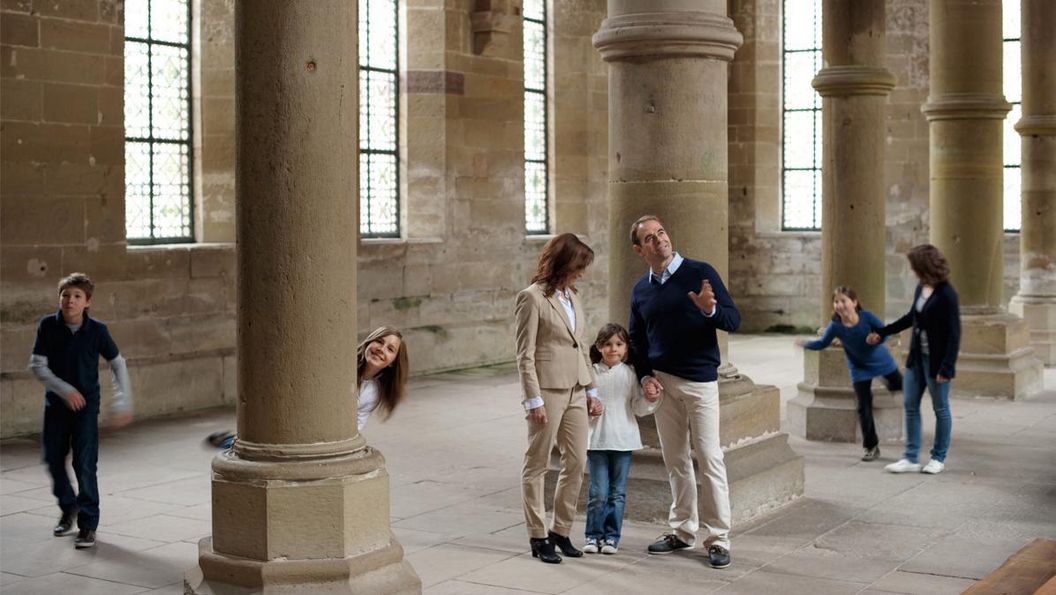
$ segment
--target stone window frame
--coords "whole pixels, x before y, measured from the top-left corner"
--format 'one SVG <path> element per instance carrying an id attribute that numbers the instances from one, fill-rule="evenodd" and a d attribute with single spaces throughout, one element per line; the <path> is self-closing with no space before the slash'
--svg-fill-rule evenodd
<path id="1" fill-rule="evenodd" d="M 154 237 L 155 226 L 152 221 L 150 227 L 151 237 L 129 237 L 127 223 L 125 230 L 126 241 L 130 247 L 155 247 L 170 244 L 196 243 L 200 227 L 198 223 L 201 216 L 196 192 L 199 188 L 197 161 L 198 135 L 198 122 L 195 98 L 198 62 L 196 58 L 197 18 L 197 6 L 201 0 L 187 0 L 187 29 L 185 43 L 180 43 L 157 40 L 149 35 L 145 38 L 130 38 L 136 42 L 146 42 L 149 48 L 155 44 L 171 47 L 182 47 L 187 49 L 187 96 L 188 130 L 187 139 L 183 141 L 175 141 L 155 138 L 152 130 L 147 137 L 133 137 L 123 136 L 124 142 L 145 142 L 151 148 L 150 152 L 152 156 L 155 143 L 185 145 L 187 149 L 188 170 L 186 183 L 189 236 Z M 126 214 L 127 219 L 128 198 L 126 173 L 126 191 L 124 195 Z M 122 34 L 125 41 L 129 40 L 127 30 Z M 149 14 L 151 2 L 146 0 Z M 150 27 L 150 19 L 148 15 L 146 26 Z M 153 187 L 153 173 L 149 185 Z M 153 188 L 149 191 L 153 202 Z M 124 165 L 128 167 L 126 158 Z M 124 15 L 127 19 L 127 11 Z"/>
<path id="2" fill-rule="evenodd" d="M 543 36 L 542 44 L 543 82 L 543 89 L 534 89 L 524 85 L 524 103 L 526 108 L 529 96 L 534 95 L 542 97 L 543 103 L 543 135 L 542 160 L 529 158 L 527 142 L 527 108 L 525 112 L 525 150 L 524 163 L 525 179 L 524 183 L 525 205 L 524 221 L 526 236 L 550 237 L 554 229 L 554 214 L 553 161 L 554 143 L 552 138 L 555 119 L 553 113 L 554 104 L 553 63 L 553 11 L 547 0 L 536 0 L 542 13 L 541 19 L 528 16 L 528 11 L 522 9 L 522 25 L 530 23 L 542 26 Z M 544 178 L 542 188 L 543 227 L 531 228 L 528 213 L 528 170 L 530 164 L 542 165 Z M 522 43 L 522 49 L 527 50 L 526 44 Z M 528 59 L 522 59 L 525 66 Z M 527 38 L 522 33 L 522 40 Z"/>
<path id="3" fill-rule="evenodd" d="M 1020 3 L 1016 2 L 1002 2 L 1003 29 L 1002 33 L 1003 73 L 1006 100 L 1013 106 L 1003 123 L 1003 141 L 1006 147 L 1010 145 L 1016 146 L 1019 157 L 1014 163 L 1010 162 L 1007 152 L 1003 151 L 1003 173 L 1005 178 L 1003 184 L 1003 229 L 1005 233 L 1018 234 L 1021 228 L 1022 186 L 1022 170 L 1021 137 L 1014 127 L 1022 116 L 1022 80 Z M 1019 86 L 1009 86 L 1009 66 L 1017 70 Z M 1008 226 L 1009 211 L 1015 211 L 1021 223 L 1016 226 Z M 1015 185 L 1010 193 L 1009 183 L 1010 178 Z"/>

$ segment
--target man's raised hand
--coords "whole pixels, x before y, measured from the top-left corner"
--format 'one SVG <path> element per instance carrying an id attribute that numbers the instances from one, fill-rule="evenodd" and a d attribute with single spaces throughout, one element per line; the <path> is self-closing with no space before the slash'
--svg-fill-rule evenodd
<path id="1" fill-rule="evenodd" d="M 712 315 L 715 311 L 717 304 L 714 292 L 709 281 L 704 278 L 699 294 L 691 291 L 687 294 L 695 305 L 706 315 Z"/>

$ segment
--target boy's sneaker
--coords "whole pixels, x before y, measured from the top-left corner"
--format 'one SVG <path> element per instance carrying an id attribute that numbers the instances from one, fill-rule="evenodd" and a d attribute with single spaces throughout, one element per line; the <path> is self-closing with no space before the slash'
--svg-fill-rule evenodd
<path id="1" fill-rule="evenodd" d="M 597 538 L 588 537 L 586 538 L 584 547 L 582 549 L 583 552 L 586 553 L 594 554 L 599 552 L 599 547 Z"/>
<path id="2" fill-rule="evenodd" d="M 726 568 L 731 565 L 731 560 L 729 552 L 726 548 L 718 545 L 713 545 L 708 548 L 709 563 L 712 568 L 721 569 Z"/>
<path id="3" fill-rule="evenodd" d="M 53 529 L 53 536 L 61 536 L 69 534 L 72 530 L 75 521 L 76 513 L 71 511 L 72 512 L 64 512 L 58 521 L 57 525 Z"/>
<path id="4" fill-rule="evenodd" d="M 81 549 L 90 548 L 95 546 L 95 530 L 80 529 L 74 543 L 76 549 Z"/>
<path id="5" fill-rule="evenodd" d="M 878 446 L 873 446 L 875 447 L 865 449 L 861 460 L 867 462 L 876 461 L 880 456 L 880 450 Z"/>
<path id="6" fill-rule="evenodd" d="M 919 472 L 921 469 L 921 465 L 903 458 L 896 462 L 885 466 L 885 471 L 892 473 L 896 473 Z"/>
<path id="7" fill-rule="evenodd" d="M 674 534 L 668 533 L 660 536 L 656 542 L 648 546 L 647 550 L 649 554 L 658 555 L 663 555 L 670 554 L 679 550 L 689 548 L 689 544 L 685 543 Z"/>
<path id="8" fill-rule="evenodd" d="M 618 549 L 616 542 L 606 539 L 603 543 L 600 550 L 602 554 L 612 555 L 617 553 Z"/>
<path id="9" fill-rule="evenodd" d="M 944 471 L 945 466 L 943 462 L 932 459 L 921 469 L 921 473 L 930 474 L 938 474 Z"/>

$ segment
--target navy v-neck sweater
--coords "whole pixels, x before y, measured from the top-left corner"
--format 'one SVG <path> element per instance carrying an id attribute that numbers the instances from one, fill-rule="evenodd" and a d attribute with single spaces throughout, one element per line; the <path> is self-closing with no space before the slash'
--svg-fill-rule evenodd
<path id="1" fill-rule="evenodd" d="M 631 358 L 640 379 L 658 370 L 691 381 L 704 382 L 716 381 L 720 359 L 716 330 L 735 332 L 740 324 L 740 315 L 717 271 L 707 263 L 686 259 L 664 285 L 654 281 L 648 271 L 635 285 L 632 291 L 629 331 L 631 342 Z M 700 292 L 703 279 L 709 280 L 717 301 L 715 315 L 706 318 L 688 296 L 689 291 Z"/>

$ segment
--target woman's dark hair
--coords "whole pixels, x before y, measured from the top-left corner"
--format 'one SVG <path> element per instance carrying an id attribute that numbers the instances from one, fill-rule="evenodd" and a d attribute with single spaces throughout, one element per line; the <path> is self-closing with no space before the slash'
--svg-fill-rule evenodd
<path id="1" fill-rule="evenodd" d="M 547 242 L 540 255 L 537 270 L 531 281 L 533 283 L 542 283 L 546 297 L 551 296 L 559 285 L 565 281 L 571 274 L 584 269 L 594 261 L 594 251 L 574 234 L 570 233 L 562 233 Z M 577 291 L 573 285 L 572 290 Z"/>
<path id="2" fill-rule="evenodd" d="M 598 363 L 602 361 L 602 355 L 600 351 L 600 346 L 604 345 L 608 340 L 614 336 L 618 336 L 624 343 L 629 345 L 629 334 L 627 330 L 619 324 L 613 323 L 607 323 L 598 332 L 595 342 L 590 348 L 590 358 L 593 363 Z M 626 361 L 627 353 L 625 353 L 623 361 Z"/>
<path id="3" fill-rule="evenodd" d="M 383 415 L 383 419 L 388 419 L 404 396 L 406 383 L 409 370 L 409 359 L 406 344 L 400 331 L 391 327 L 382 326 L 371 332 L 357 348 L 357 377 L 362 384 L 363 379 L 363 373 L 366 367 L 366 349 L 372 343 L 381 341 L 388 336 L 396 336 L 400 341 L 399 349 L 393 363 L 379 371 L 374 378 L 378 383 L 379 389 L 379 408 Z"/>
<path id="4" fill-rule="evenodd" d="M 862 310 L 861 304 L 855 291 L 849 287 L 840 285 L 833 290 L 833 297 L 839 295 L 843 295 L 855 302 L 856 306 L 856 312 L 861 312 Z M 832 316 L 831 320 L 836 321 L 841 320 L 838 314 L 834 312 Z"/>
<path id="5" fill-rule="evenodd" d="M 912 248 L 906 255 L 912 269 L 922 283 L 932 286 L 948 281 L 950 272 L 949 264 L 938 248 L 930 244 L 922 244 Z"/>

